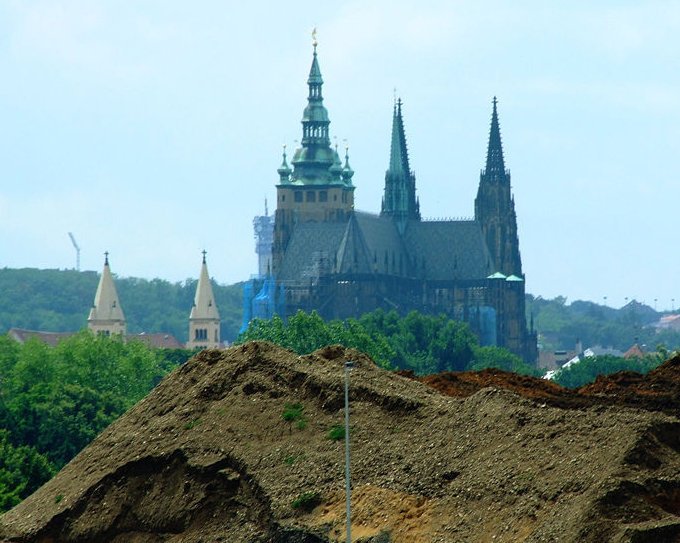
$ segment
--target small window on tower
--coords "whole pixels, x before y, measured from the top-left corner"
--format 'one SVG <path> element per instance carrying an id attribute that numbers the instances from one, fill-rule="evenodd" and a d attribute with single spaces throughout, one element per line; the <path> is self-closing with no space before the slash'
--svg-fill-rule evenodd
<path id="1" fill-rule="evenodd" d="M 319 202 L 327 202 L 328 198 L 328 194 L 327 191 L 320 191 L 319 194 Z"/>
<path id="2" fill-rule="evenodd" d="M 303 200 L 303 195 L 302 191 L 296 191 L 294 194 L 294 198 L 295 202 L 302 202 Z"/>
<path id="3" fill-rule="evenodd" d="M 282 195 L 281 197 L 281 201 L 284 202 L 285 202 L 285 195 Z"/>
<path id="4" fill-rule="evenodd" d="M 307 191 L 306 194 L 306 201 L 309 202 L 315 202 L 316 200 L 316 195 L 315 191 Z"/>

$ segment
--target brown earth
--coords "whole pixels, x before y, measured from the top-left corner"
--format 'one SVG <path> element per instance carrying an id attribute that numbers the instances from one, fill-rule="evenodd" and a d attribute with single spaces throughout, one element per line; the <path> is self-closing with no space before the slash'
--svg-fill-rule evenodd
<path id="1" fill-rule="evenodd" d="M 267 343 L 251 343 L 224 351 L 204 351 L 166 378 L 152 393 L 112 425 L 47 484 L 0 519 L 0 541 L 48 543 L 154 543 L 158 542 L 301 543 L 344 541 L 344 443 L 327 438 L 328 429 L 343 422 L 343 363 L 349 359 L 357 361 L 351 376 L 352 428 L 353 540 L 367 543 L 496 542 L 680 542 L 680 359 L 670 360 L 646 377 L 618 373 L 577 391 L 567 391 L 551 383 L 492 370 L 475 373 L 443 374 L 417 380 L 378 369 L 365 355 L 333 346 L 302 357 Z M 287 423 L 281 417 L 287 403 L 303 403 L 305 424 Z M 308 507 L 292 505 L 306 494 Z"/>
<path id="2" fill-rule="evenodd" d="M 552 406 L 564 408 L 579 408 L 597 405 L 619 405 L 654 411 L 661 411 L 676 416 L 680 415 L 680 356 L 676 356 L 646 375 L 628 371 L 605 376 L 599 376 L 594 383 L 575 390 L 564 388 L 551 381 L 519 375 L 496 369 L 488 369 L 477 372 L 447 372 L 418 378 L 411 371 L 397 372 L 403 376 L 419 380 L 445 394 L 455 397 L 467 397 L 486 387 L 492 387 L 505 389 L 527 398 L 547 403 Z"/>

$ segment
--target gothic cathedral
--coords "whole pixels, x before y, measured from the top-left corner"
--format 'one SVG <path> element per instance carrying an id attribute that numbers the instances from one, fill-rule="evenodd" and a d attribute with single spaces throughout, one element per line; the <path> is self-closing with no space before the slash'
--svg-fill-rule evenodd
<path id="1" fill-rule="evenodd" d="M 323 103 L 322 88 L 323 82 L 315 43 L 308 83 L 307 105 L 303 112 L 301 146 L 294 152 L 289 165 L 285 147 L 278 175 L 276 211 L 274 218 L 271 269 L 254 289 L 247 312 L 250 317 L 276 313 L 288 316 L 300 309 L 307 311 L 316 310 L 327 319 L 355 317 L 378 308 L 394 309 L 403 314 L 411 310 L 434 314 L 444 313 L 452 318 L 467 322 L 483 344 L 505 347 L 531 363 L 537 359 L 536 333 L 528 330 L 525 314 L 525 277 L 522 271 L 515 211 L 509 171 L 505 169 L 496 99 L 494 98 L 486 165 L 480 176 L 474 220 L 430 221 L 421 218 L 415 175 L 409 164 L 401 101 L 394 104 L 390 154 L 380 214 L 375 214 L 354 210 L 354 177 L 347 151 L 342 159 L 330 143 L 328 113 Z"/>

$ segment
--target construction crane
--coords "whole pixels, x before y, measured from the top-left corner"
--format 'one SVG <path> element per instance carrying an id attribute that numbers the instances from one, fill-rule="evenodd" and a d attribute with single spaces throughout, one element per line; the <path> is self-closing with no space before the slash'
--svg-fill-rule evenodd
<path id="1" fill-rule="evenodd" d="M 72 243 L 72 244 L 76 251 L 76 270 L 80 272 L 80 248 L 75 239 L 74 235 L 70 232 L 68 232 L 68 235 Z"/>

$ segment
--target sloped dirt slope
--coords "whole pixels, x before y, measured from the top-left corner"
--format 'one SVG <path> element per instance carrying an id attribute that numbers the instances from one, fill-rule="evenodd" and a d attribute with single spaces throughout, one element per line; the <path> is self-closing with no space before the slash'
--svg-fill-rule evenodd
<path id="1" fill-rule="evenodd" d="M 312 543 L 344 540 L 344 444 L 326 437 L 329 427 L 343 423 L 343 363 L 349 359 L 357 361 L 351 376 L 352 428 L 353 540 L 367 542 L 680 542 L 680 421 L 673 414 L 595 401 L 562 406 L 549 397 L 525 398 L 496 383 L 449 397 L 423 383 L 378 369 L 363 354 L 333 346 L 303 358 L 268 343 L 251 343 L 224 351 L 205 351 L 166 378 L 151 394 L 110 427 L 45 486 L 0 519 L 0 541 L 53 543 L 260 542 Z M 286 423 L 281 415 L 288 403 L 302 403 L 306 426 Z M 303 493 L 311 497 L 309 507 L 292 507 Z M 678 366 L 667 368 L 672 378 L 677 378 Z M 600 390 L 588 397 L 609 397 Z"/>

